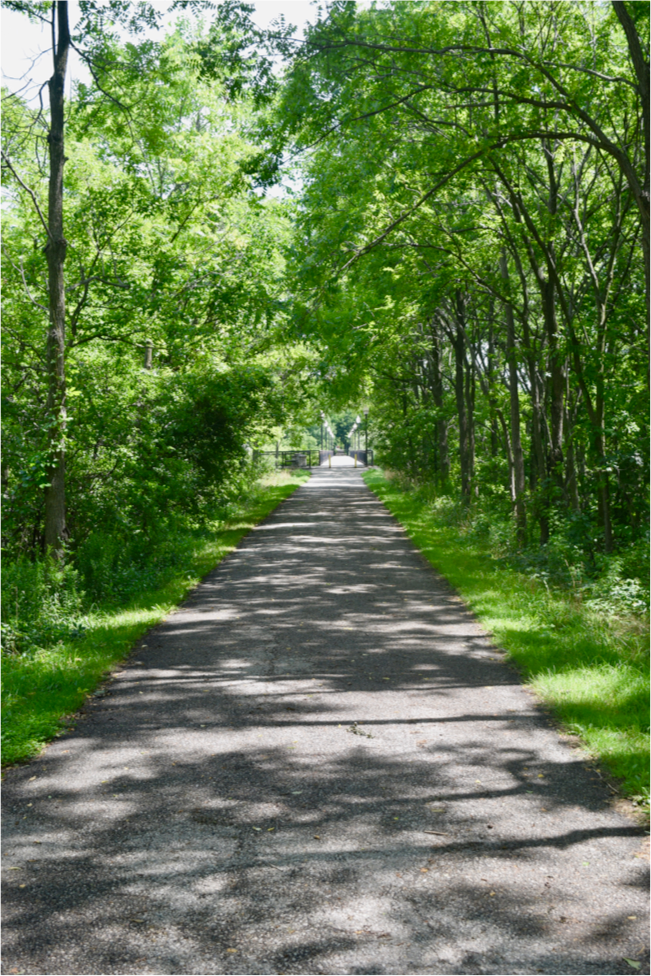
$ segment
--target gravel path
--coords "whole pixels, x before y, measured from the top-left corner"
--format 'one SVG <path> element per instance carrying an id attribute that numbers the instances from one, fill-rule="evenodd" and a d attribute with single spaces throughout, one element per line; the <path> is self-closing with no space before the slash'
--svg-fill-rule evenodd
<path id="1" fill-rule="evenodd" d="M 649 973 L 645 954 L 647 887 L 640 829 L 611 806 L 607 789 L 579 752 L 562 740 L 454 594 L 434 573 L 354 469 L 319 470 L 196 589 L 186 604 L 150 633 L 103 695 L 90 701 L 75 731 L 56 741 L 38 760 L 6 775 L 4 804 L 4 973 L 41 974 L 408 974 Z"/>

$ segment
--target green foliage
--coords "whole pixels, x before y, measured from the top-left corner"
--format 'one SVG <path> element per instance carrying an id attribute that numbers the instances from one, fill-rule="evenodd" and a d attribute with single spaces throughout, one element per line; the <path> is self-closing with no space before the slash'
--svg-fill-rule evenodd
<path id="1" fill-rule="evenodd" d="M 304 399 L 309 354 L 303 347 L 284 350 L 278 340 L 283 318 L 283 243 L 289 228 L 285 204 L 258 198 L 241 168 L 254 150 L 243 134 L 252 109 L 246 101 L 230 103 L 219 86 L 202 81 L 199 61 L 193 53 L 202 31 L 183 25 L 160 42 L 120 45 L 116 38 L 103 38 L 124 70 L 114 78 L 115 60 L 99 58 L 100 80 L 120 86 L 121 105 L 106 99 L 98 89 L 80 86 L 71 103 L 66 146 L 66 234 L 71 244 L 67 262 L 67 520 L 73 554 L 98 532 L 109 547 L 128 549 L 133 532 L 155 545 L 169 522 L 196 524 L 216 518 L 246 476 L 251 448 L 265 441 L 274 427 L 290 421 Z M 37 213 L 11 173 L 5 172 L 9 195 L 6 218 L 4 304 L 4 546 L 11 556 L 41 548 L 43 535 L 43 495 L 49 461 L 46 378 L 42 366 L 47 320 L 47 286 Z M 15 98 L 9 98 L 3 133 L 5 147 L 45 208 L 47 186 L 37 162 L 45 119 Z"/>
<path id="2" fill-rule="evenodd" d="M 564 727 L 580 736 L 588 749 L 621 781 L 625 794 L 649 802 L 649 702 L 648 619 L 598 612 L 575 593 L 553 585 L 539 575 L 510 567 L 496 550 L 487 527 L 467 519 L 467 509 L 448 498 L 427 499 L 374 471 L 364 474 L 365 481 L 395 515 L 432 565 L 452 583 L 499 645 L 505 649 L 536 693 L 552 708 Z"/>
<path id="3" fill-rule="evenodd" d="M 2 582 L 2 652 L 10 656 L 33 653 L 66 639 L 71 639 L 83 635 L 85 600 L 79 585 L 79 573 L 72 565 L 59 566 L 49 559 L 33 561 L 23 555 L 14 562 L 6 560 L 3 567 Z"/>
<path id="4" fill-rule="evenodd" d="M 49 560 L 30 563 L 24 560 L 3 567 L 3 631 L 8 635 L 3 650 L 3 763 L 19 762 L 39 753 L 44 744 L 72 720 L 72 715 L 115 663 L 123 659 L 136 640 L 180 602 L 194 585 L 237 545 L 238 541 L 297 487 L 306 476 L 305 472 L 266 476 L 260 485 L 250 484 L 248 494 L 232 505 L 229 521 L 192 531 L 179 529 L 151 546 L 134 539 L 130 550 L 121 554 L 113 537 L 95 536 L 79 557 L 79 568 L 57 570 Z M 87 592 L 80 589 L 87 582 Z"/>
<path id="5" fill-rule="evenodd" d="M 258 475 L 251 452 L 271 444 L 317 446 L 320 409 L 328 413 L 340 443 L 352 427 L 351 403 L 370 405 L 370 442 L 384 465 L 420 487 L 411 502 L 436 515 L 437 544 L 453 574 L 466 564 L 510 593 L 499 632 L 541 688 L 567 679 L 576 711 L 562 714 L 604 753 L 629 750 L 628 783 L 637 741 L 594 703 L 601 694 L 637 727 L 637 633 L 648 610 L 648 269 L 642 240 L 648 241 L 644 98 L 631 38 L 647 50 L 648 4 L 391 2 L 362 9 L 347 1 L 328 4 L 297 46 L 282 23 L 269 34 L 254 27 L 249 5 L 227 0 L 210 13 L 210 23 L 183 21 L 156 40 L 141 35 L 164 19 L 159 4 L 88 1 L 81 5 L 72 39 L 93 67 L 93 84 L 77 84 L 67 106 L 65 187 L 67 428 L 66 455 L 68 566 L 56 570 L 44 559 L 44 490 L 51 478 L 52 420 L 45 356 L 49 298 L 41 214 L 47 213 L 47 114 L 10 95 L 3 115 L 3 471 L 7 649 L 13 661 L 29 655 L 47 671 L 60 648 L 83 647 L 94 607 L 119 607 L 192 565 L 201 536 L 233 512 Z M 288 157 L 293 190 L 265 198 L 259 189 L 277 179 Z M 48 17 L 49 4 L 6 1 L 35 19 Z M 289 59 L 284 76 L 273 65 L 279 54 Z M 178 0 L 173 9 L 201 9 L 191 0 Z M 532 599 L 514 595 L 525 579 Z"/>
<path id="6" fill-rule="evenodd" d="M 261 99 L 275 87 L 268 64 L 251 49 L 246 5 L 222 4 L 209 31 L 183 23 L 161 40 L 122 41 L 117 29 L 127 27 L 134 35 L 160 18 L 155 5 L 83 4 L 74 39 L 94 65 L 93 85 L 77 84 L 67 110 L 64 218 L 68 248 L 66 264 L 66 488 L 68 541 L 65 566 L 55 566 L 43 551 L 44 488 L 48 482 L 48 392 L 44 361 L 48 299 L 43 228 L 34 202 L 47 212 L 47 179 L 42 162 L 49 119 L 16 96 L 6 98 L 3 133 L 6 196 L 3 277 L 4 342 L 3 569 L 3 624 L 5 663 L 5 761 L 16 761 L 36 752 L 132 642 L 228 551 L 255 520 L 268 512 L 297 482 L 286 479 L 256 490 L 263 469 L 252 461 L 253 449 L 302 410 L 309 390 L 310 351 L 302 344 L 286 350 L 280 342 L 284 319 L 283 245 L 289 234 L 288 206 L 279 200 L 265 200 L 253 191 L 249 165 L 257 149 L 248 138 L 253 109 L 247 86 Z M 239 62 L 238 79 L 208 69 L 207 52 L 223 66 Z"/>

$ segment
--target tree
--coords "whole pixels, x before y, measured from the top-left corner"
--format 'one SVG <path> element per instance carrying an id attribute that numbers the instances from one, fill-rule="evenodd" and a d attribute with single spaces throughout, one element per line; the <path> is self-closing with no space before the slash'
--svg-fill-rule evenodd
<path id="1" fill-rule="evenodd" d="M 280 200 L 261 200 L 244 171 L 256 150 L 245 135 L 251 124 L 251 101 L 230 102 L 219 83 L 201 77 L 200 30 L 187 23 L 158 42 L 114 46 L 111 64 L 122 64 L 120 106 L 101 93 L 108 87 L 98 67 L 98 86 L 80 88 L 67 105 L 66 235 L 70 240 L 66 265 L 67 468 L 68 522 L 73 552 L 101 527 L 117 537 L 128 530 L 150 533 L 167 518 L 207 518 L 244 476 L 245 442 L 255 443 L 301 403 L 310 360 L 303 348 L 282 351 L 278 331 L 284 318 L 282 248 L 289 229 L 289 208 Z M 3 175 L 10 189 L 5 224 L 5 542 L 11 552 L 42 544 L 42 487 L 51 455 L 42 430 L 46 398 L 41 371 L 42 313 L 48 299 L 41 250 L 32 245 L 38 236 L 37 209 L 24 207 L 26 191 L 7 169 Z M 17 98 L 9 98 L 3 133 L 5 150 L 41 208 L 46 186 L 37 159 L 46 119 Z"/>
<path id="2" fill-rule="evenodd" d="M 307 158 L 296 266 L 316 337 L 327 345 L 330 365 L 355 363 L 376 377 L 383 363 L 382 398 L 394 398 L 403 418 L 400 426 L 388 410 L 383 440 L 394 467 L 400 453 L 394 439 L 409 430 L 410 447 L 400 464 L 411 472 L 428 470 L 431 447 L 414 439 L 410 417 L 421 416 L 424 389 L 442 389 L 427 377 L 441 372 L 423 363 L 442 363 L 441 335 L 455 365 L 443 382 L 443 400 L 454 397 L 459 471 L 464 498 L 488 487 L 479 455 L 486 407 L 492 459 L 501 438 L 518 538 L 524 543 L 528 507 L 538 520 L 543 544 L 570 513 L 595 508 L 606 552 L 615 545 L 612 517 L 613 499 L 614 443 L 625 441 L 612 425 L 623 405 L 607 378 L 623 368 L 631 369 L 635 392 L 640 380 L 645 258 L 638 248 L 644 235 L 645 109 L 615 15 L 606 8 L 580 8 L 572 4 L 399 4 L 357 13 L 351 5 L 335 3 L 310 35 L 289 76 L 279 123 Z M 369 318 L 393 357 L 390 368 L 379 342 L 363 349 L 358 336 L 369 334 Z M 423 321 L 441 323 L 430 350 L 424 349 Z M 647 456 L 641 439 L 635 456 Z M 628 533 L 625 515 L 617 531 Z M 397 329 L 406 347 L 394 343 Z"/>
<path id="3" fill-rule="evenodd" d="M 50 324 L 46 342 L 48 393 L 43 422 L 48 431 L 48 456 L 45 493 L 44 538 L 46 548 L 57 561 L 62 561 L 69 534 L 66 524 L 66 439 L 67 417 L 66 386 L 66 283 L 64 271 L 68 242 L 64 235 L 64 180 L 65 148 L 64 89 L 70 49 L 76 50 L 92 74 L 94 88 L 81 87 L 84 101 L 104 107 L 108 104 L 121 115 L 121 122 L 136 133 L 133 91 L 139 72 L 156 48 L 154 44 L 120 49 L 115 26 L 120 25 L 133 34 L 159 25 L 162 11 L 151 3 L 125 4 L 119 0 L 84 3 L 73 37 L 70 30 L 67 0 L 31 3 L 20 0 L 4 0 L 4 5 L 40 21 L 50 19 L 54 68 L 49 87 L 49 185 L 47 219 L 43 217 L 35 191 L 26 185 L 7 154 L 3 152 L 3 162 L 36 207 L 47 235 L 45 250 L 48 268 L 48 297 Z M 275 86 L 270 59 L 251 50 L 253 40 L 266 44 L 266 35 L 256 30 L 249 16 L 252 7 L 228 0 L 219 6 L 208 37 L 194 45 L 195 62 L 198 57 L 202 75 L 229 81 L 226 87 L 230 98 L 240 94 L 246 86 L 252 87 L 259 102 L 269 97 Z M 175 0 L 172 10 L 203 7 L 192 0 Z M 82 308 L 78 305 L 73 315 L 73 325 L 77 326 Z"/>

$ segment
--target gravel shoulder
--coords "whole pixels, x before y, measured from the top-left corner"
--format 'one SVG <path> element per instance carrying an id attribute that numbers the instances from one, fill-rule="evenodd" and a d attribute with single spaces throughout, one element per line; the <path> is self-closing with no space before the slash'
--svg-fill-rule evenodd
<path id="1" fill-rule="evenodd" d="M 36 761 L 6 774 L 3 800 L 4 973 L 47 974 L 529 974 L 648 973 L 648 876 L 642 829 L 615 808 L 607 788 L 580 752 L 557 732 L 453 591 L 432 570 L 354 468 L 320 469 L 240 544 L 171 615 L 138 645 L 126 666 L 88 703 L 74 731 L 57 740 Z"/>

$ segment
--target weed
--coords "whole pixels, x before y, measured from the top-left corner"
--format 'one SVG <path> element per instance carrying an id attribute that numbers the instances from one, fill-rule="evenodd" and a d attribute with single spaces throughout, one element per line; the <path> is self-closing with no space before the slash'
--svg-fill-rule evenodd
<path id="1" fill-rule="evenodd" d="M 220 525 L 177 534 L 163 552 L 152 550 L 149 563 L 121 561 L 120 585 L 99 591 L 104 599 L 82 613 L 86 597 L 79 587 L 80 571 L 71 565 L 59 570 L 51 564 L 21 562 L 4 566 L 5 599 L 3 605 L 8 643 L 3 650 L 3 710 L 2 755 L 4 763 L 15 763 L 37 754 L 65 725 L 66 717 L 75 712 L 114 664 L 125 657 L 135 641 L 165 616 L 223 558 L 256 523 L 265 517 L 304 480 L 307 474 L 282 472 L 266 476 L 261 485 L 237 509 L 233 506 L 230 520 Z M 104 558 L 98 549 L 98 563 L 108 574 L 114 558 L 113 549 Z"/>
<path id="2" fill-rule="evenodd" d="M 577 596 L 577 582 L 564 564 L 568 587 L 561 587 L 558 573 L 548 561 L 537 565 L 523 559 L 516 568 L 502 537 L 496 554 L 490 529 L 477 531 L 472 514 L 460 509 L 452 499 L 434 499 L 392 479 L 391 483 L 375 470 L 364 473 L 365 481 L 389 508 L 434 567 L 448 579 L 520 669 L 526 681 L 553 710 L 567 729 L 580 735 L 587 748 L 621 781 L 623 792 L 633 799 L 649 801 L 649 697 L 648 620 L 641 611 L 645 605 L 640 586 L 621 579 L 622 566 L 614 560 L 604 564 L 602 577 L 588 585 L 582 576 Z"/>

